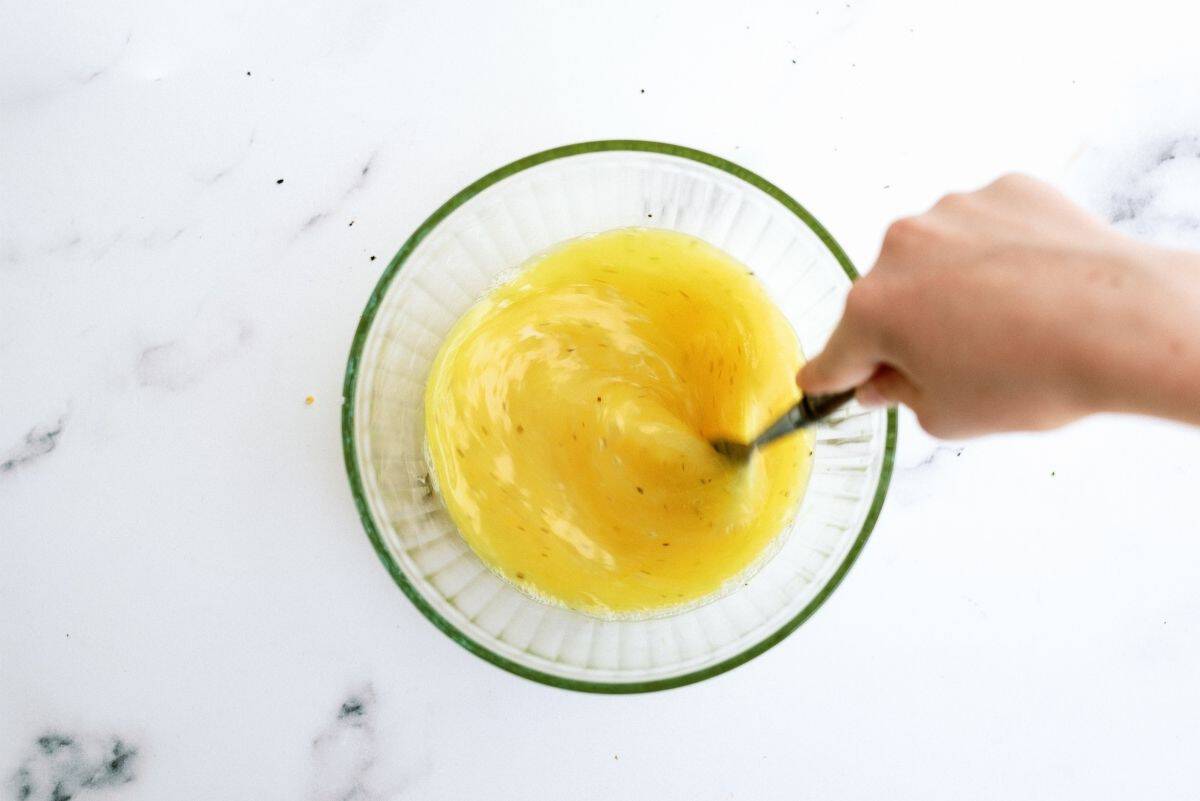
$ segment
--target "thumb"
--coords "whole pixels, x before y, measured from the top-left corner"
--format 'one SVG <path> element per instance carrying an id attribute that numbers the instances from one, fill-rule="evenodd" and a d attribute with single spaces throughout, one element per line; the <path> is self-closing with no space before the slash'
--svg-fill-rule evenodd
<path id="1" fill-rule="evenodd" d="M 856 398 L 860 405 L 869 408 L 892 406 L 902 403 L 914 409 L 920 393 L 907 377 L 892 367 L 883 366 L 867 381 L 858 386 Z"/>
<path id="2" fill-rule="evenodd" d="M 820 354 L 804 365 L 797 377 L 797 383 L 806 394 L 823 394 L 842 391 L 861 385 L 873 376 L 880 363 L 880 356 L 867 338 L 846 323 L 843 319 Z"/>

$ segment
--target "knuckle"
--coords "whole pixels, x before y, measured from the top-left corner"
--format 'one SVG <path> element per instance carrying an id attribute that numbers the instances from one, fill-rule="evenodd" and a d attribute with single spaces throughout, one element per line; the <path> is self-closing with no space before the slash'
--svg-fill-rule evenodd
<path id="1" fill-rule="evenodd" d="M 884 235 L 883 247 L 885 251 L 906 247 L 913 242 L 920 239 L 928 233 L 928 224 L 922 217 L 905 217 L 896 220 L 889 225 Z"/>
<path id="2" fill-rule="evenodd" d="M 939 210 L 957 210 L 969 204 L 971 198 L 968 194 L 960 192 L 953 192 L 945 195 L 938 200 L 934 205 L 934 209 Z"/>
<path id="3" fill-rule="evenodd" d="M 1024 188 L 1038 184 L 1036 180 L 1027 174 L 1019 172 L 1008 172 L 1000 176 L 989 185 L 989 188 L 993 188 L 1006 190 Z"/>

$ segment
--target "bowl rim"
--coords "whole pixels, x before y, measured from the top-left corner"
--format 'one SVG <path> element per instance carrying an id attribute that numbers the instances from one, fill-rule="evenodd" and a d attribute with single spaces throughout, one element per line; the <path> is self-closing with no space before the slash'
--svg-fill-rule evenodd
<path id="1" fill-rule="evenodd" d="M 714 677 L 753 659 L 782 641 L 817 611 L 840 584 L 865 545 L 880 514 L 893 471 L 898 427 L 896 409 L 888 409 L 884 454 L 877 486 L 861 529 L 847 553 L 828 580 L 804 608 L 769 635 L 736 654 L 710 666 L 676 676 L 643 681 L 609 682 L 573 679 L 527 667 L 493 651 L 468 636 L 436 611 L 415 587 L 382 542 L 365 495 L 354 437 L 356 391 L 360 360 L 378 308 L 397 273 L 417 246 L 452 212 L 489 187 L 510 176 L 549 161 L 588 153 L 620 151 L 657 153 L 691 160 L 723 171 L 763 191 L 801 219 L 834 256 L 852 282 L 860 276 L 838 242 L 810 212 L 781 189 L 746 168 L 715 155 L 689 147 L 648 140 L 616 139 L 578 142 L 541 151 L 496 168 L 455 194 L 421 223 L 396 252 L 379 279 L 364 308 L 351 345 L 343 383 L 342 424 L 343 455 L 354 500 L 364 528 L 376 552 L 397 585 L 423 615 L 454 642 L 479 657 L 511 673 L 550 686 L 591 693 L 614 694 L 642 693 L 676 688 Z"/>

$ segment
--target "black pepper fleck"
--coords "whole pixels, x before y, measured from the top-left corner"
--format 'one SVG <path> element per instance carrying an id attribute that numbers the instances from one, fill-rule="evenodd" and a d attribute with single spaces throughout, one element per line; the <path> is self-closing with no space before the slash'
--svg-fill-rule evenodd
<path id="1" fill-rule="evenodd" d="M 370 257 L 370 261 L 374 261 L 376 260 L 376 256 L 375 255 L 371 255 Z"/>
<path id="2" fill-rule="evenodd" d="M 279 185 L 283 184 L 284 183 L 284 179 L 282 178 L 276 180 L 276 184 Z"/>

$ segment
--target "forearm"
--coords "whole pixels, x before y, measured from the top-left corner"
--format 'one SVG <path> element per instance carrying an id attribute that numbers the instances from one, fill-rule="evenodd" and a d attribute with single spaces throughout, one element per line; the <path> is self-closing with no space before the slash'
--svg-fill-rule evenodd
<path id="1" fill-rule="evenodd" d="M 1125 269 L 1119 273 L 1099 276 L 1098 286 L 1090 287 L 1092 308 L 1098 312 L 1089 324 L 1097 326 L 1091 341 L 1102 341 L 1103 345 L 1082 352 L 1082 372 L 1088 375 L 1092 410 L 1149 414 L 1200 425 L 1200 255 L 1145 246 L 1140 246 L 1123 255 Z"/>

